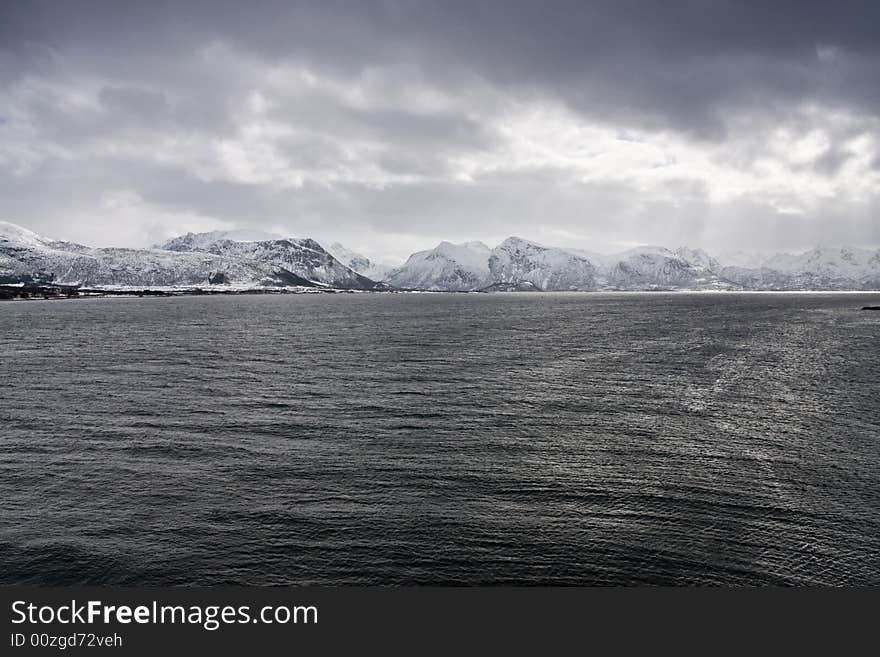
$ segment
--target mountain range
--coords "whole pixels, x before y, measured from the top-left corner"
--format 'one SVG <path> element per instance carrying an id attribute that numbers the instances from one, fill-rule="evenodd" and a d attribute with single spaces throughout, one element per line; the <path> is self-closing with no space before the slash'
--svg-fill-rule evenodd
<path id="1" fill-rule="evenodd" d="M 163 287 L 270 288 L 303 287 L 354 290 L 511 291 L 608 290 L 880 290 L 880 250 L 820 247 L 798 254 L 759 255 L 743 253 L 721 253 L 713 256 L 703 250 L 687 248 L 640 247 L 612 255 L 543 245 L 512 236 L 493 249 L 481 242 L 443 243 L 432 249 L 413 253 L 401 266 L 389 268 L 337 243 L 325 250 L 316 240 L 237 231 L 188 233 L 147 249 L 97 248 L 43 237 L 14 224 L 0 221 L 0 284 L 45 283 L 99 287 L 159 288 Z"/>
<path id="2" fill-rule="evenodd" d="M 662 247 L 645 246 L 610 255 L 541 245 L 518 237 L 510 237 L 493 249 L 478 241 L 456 244 L 444 242 L 433 249 L 413 254 L 403 265 L 389 272 L 386 281 L 395 287 L 445 291 L 489 290 L 880 290 L 880 250 L 819 247 L 801 254 L 754 255 L 741 253 L 714 257 L 703 250 L 684 247 L 673 250 Z"/>
<path id="3" fill-rule="evenodd" d="M 183 235 L 149 249 L 93 248 L 70 242 L 48 239 L 14 224 L 0 221 L 0 283 L 38 282 L 93 287 L 193 287 L 209 285 L 234 285 L 248 287 L 283 287 L 292 286 L 368 290 L 384 289 L 386 286 L 369 279 L 341 263 L 312 239 L 279 238 L 250 240 L 235 239 L 229 234 L 222 232 Z"/>

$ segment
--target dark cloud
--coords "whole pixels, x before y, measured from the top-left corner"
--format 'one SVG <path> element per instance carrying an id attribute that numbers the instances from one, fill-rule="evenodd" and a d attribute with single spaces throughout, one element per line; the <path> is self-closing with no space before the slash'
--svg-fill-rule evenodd
<path id="1" fill-rule="evenodd" d="M 101 89 L 98 96 L 101 103 L 106 110 L 113 113 L 117 116 L 130 116 L 140 120 L 148 121 L 162 120 L 168 113 L 169 105 L 164 93 L 128 87 L 106 86 Z"/>
<path id="2" fill-rule="evenodd" d="M 235 1 L 20 0 L 0 4 L 0 85 L 7 100 L 0 109 L 0 210 L 5 218 L 52 231 L 91 236 L 86 220 L 90 209 L 107 217 L 107 195 L 139 204 L 126 221 L 144 221 L 151 211 L 167 217 L 148 230 L 166 231 L 177 215 L 183 228 L 209 222 L 283 225 L 344 241 L 349 233 L 373 234 L 377 250 L 388 235 L 410 235 L 412 240 L 485 238 L 517 233 L 569 234 L 606 242 L 764 243 L 785 248 L 804 239 L 875 244 L 880 94 L 880 4 L 866 1 L 843 2 L 698 0 L 661 3 L 625 0 L 532 2 L 507 0 Z M 619 145 L 571 143 L 603 132 L 620 134 Z M 657 143 L 658 165 L 637 146 Z M 650 168 L 677 166 L 666 178 Z"/>
<path id="3" fill-rule="evenodd" d="M 870 1 L 845 2 L 697 0 L 659 4 L 629 0 L 471 1 L 294 2 L 285 0 L 248 2 L 217 1 L 171 2 L 80 1 L 75 3 L 25 2 L 4 3 L 2 14 L 7 51 L 43 46 L 79 53 L 96 68 L 121 74 L 129 67 L 149 69 L 156 58 L 172 58 L 215 40 L 268 60 L 290 58 L 333 73 L 355 76 L 372 67 L 410 63 L 426 75 L 448 80 L 470 78 L 557 94 L 587 114 L 717 134 L 723 127 L 723 113 L 733 105 L 808 98 L 857 103 L 875 113 L 880 92 L 880 46 L 875 27 L 880 20 L 880 5 Z M 153 70 L 152 76 L 175 72 Z"/>

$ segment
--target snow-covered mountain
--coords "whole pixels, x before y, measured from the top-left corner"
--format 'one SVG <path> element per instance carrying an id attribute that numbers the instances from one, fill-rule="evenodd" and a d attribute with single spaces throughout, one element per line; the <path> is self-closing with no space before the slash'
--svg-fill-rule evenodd
<path id="1" fill-rule="evenodd" d="M 96 249 L 73 243 L 53 240 L 38 235 L 24 228 L 0 221 L 0 280 L 11 282 L 22 280 L 31 280 L 91 286 L 99 285 L 184 286 L 205 283 L 221 274 L 231 279 L 243 281 L 260 281 L 268 274 L 253 264 L 201 253 L 180 254 L 156 249 L 141 250 L 114 248 Z"/>
<path id="2" fill-rule="evenodd" d="M 377 284 L 341 264 L 312 240 L 272 240 L 241 242 L 206 234 L 190 234 L 171 240 L 157 249 L 93 248 L 70 242 L 52 240 L 10 223 L 0 221 L 0 282 L 40 281 L 89 286 L 137 286 L 148 287 L 232 284 L 251 286 L 327 286 L 348 289 L 375 289 Z"/>
<path id="3" fill-rule="evenodd" d="M 405 264 L 391 272 L 386 281 L 399 288 L 444 291 L 461 291 L 481 289 L 491 284 L 489 265 L 489 259 L 492 253 L 491 248 L 480 242 L 471 242 L 456 244 L 443 241 L 434 249 L 413 253 Z"/>
<path id="4" fill-rule="evenodd" d="M 662 247 L 645 246 L 610 255 L 540 245 L 521 238 L 510 237 L 493 250 L 481 243 L 452 244 L 444 242 L 434 249 L 413 254 L 406 264 L 391 273 L 389 282 L 403 288 L 456 291 L 473 290 L 808 290 L 880 289 L 880 251 L 848 248 L 834 249 L 820 248 L 797 255 L 784 254 L 751 256 L 743 253 L 712 255 L 703 250 L 684 247 L 673 250 Z"/>
<path id="5" fill-rule="evenodd" d="M 518 237 L 510 237 L 493 249 L 481 242 L 453 243 L 443 242 L 433 249 L 415 253 L 401 266 L 387 273 L 363 256 L 334 243 L 330 253 L 314 240 L 270 237 L 260 234 L 231 232 L 189 233 L 150 249 L 95 248 L 43 237 L 14 224 L 0 222 L 0 284 L 32 281 L 89 286 L 195 286 L 229 284 L 240 286 L 307 286 L 365 290 L 397 288 L 436 291 L 525 290 L 880 290 L 880 250 L 819 247 L 800 254 L 751 255 L 742 253 L 721 253 L 714 257 L 701 249 L 642 247 L 611 255 L 541 245 Z"/>
<path id="6" fill-rule="evenodd" d="M 518 237 L 509 237 L 493 250 L 479 242 L 460 244 L 441 243 L 434 249 L 413 254 L 405 265 L 391 273 L 388 281 L 399 287 L 418 289 L 455 291 L 488 289 L 493 290 L 541 290 L 545 291 L 613 289 L 632 290 L 663 289 L 724 289 L 734 287 L 711 270 L 717 263 L 703 251 L 683 249 L 678 253 L 659 247 L 645 247 L 611 256 L 541 245 Z"/>
<path id="7" fill-rule="evenodd" d="M 271 271 L 283 280 L 290 274 L 302 279 L 336 288 L 369 290 L 376 288 L 376 282 L 358 273 L 340 262 L 314 240 L 290 238 L 252 241 L 241 241 L 223 238 L 211 239 L 210 234 L 188 234 L 165 242 L 160 248 L 168 251 L 179 252 L 200 252 L 252 263 Z"/>
<path id="8" fill-rule="evenodd" d="M 509 237 L 491 252 L 488 263 L 493 285 L 502 287 L 528 285 L 540 290 L 595 290 L 597 269 L 587 258 L 575 253 L 558 248 L 543 246 L 518 237 Z"/>
<path id="9" fill-rule="evenodd" d="M 199 233 L 189 233 L 169 239 L 162 243 L 156 244 L 151 248 L 163 250 L 190 251 L 205 250 L 215 243 L 222 240 L 243 241 L 260 241 L 284 239 L 283 235 L 258 230 L 244 229 L 222 230 Z"/>
<path id="10" fill-rule="evenodd" d="M 729 280 L 747 289 L 788 290 L 829 290 L 880 289 L 880 250 L 873 250 L 845 247 L 838 248 L 818 247 L 801 254 L 776 254 L 762 257 L 750 266 L 744 265 L 742 257 L 735 257 L 728 260 L 721 256 L 720 274 Z"/>
<path id="11" fill-rule="evenodd" d="M 384 281 L 392 271 L 393 267 L 388 265 L 375 262 L 363 255 L 347 248 L 338 242 L 334 242 L 329 248 L 329 252 L 341 262 L 348 267 L 360 274 L 375 281 Z"/>
<path id="12" fill-rule="evenodd" d="M 661 247 L 639 247 L 604 259 L 601 268 L 601 288 L 628 290 L 676 289 L 733 289 L 737 287 L 716 273 L 717 263 L 704 251 L 685 248 L 681 248 L 674 251 Z"/>
<path id="13" fill-rule="evenodd" d="M 685 247 L 680 247 L 673 252 L 674 256 L 686 262 L 692 266 L 700 268 L 704 271 L 715 271 L 719 266 L 719 262 L 705 251 L 701 249 L 696 249 Z"/>

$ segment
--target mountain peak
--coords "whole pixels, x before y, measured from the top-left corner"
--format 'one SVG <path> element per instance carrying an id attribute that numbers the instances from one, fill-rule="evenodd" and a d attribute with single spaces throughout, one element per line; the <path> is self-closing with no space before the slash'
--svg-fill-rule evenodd
<path id="1" fill-rule="evenodd" d="M 0 221 L 0 241 L 10 242 L 16 244 L 32 246 L 45 246 L 53 240 L 45 238 L 30 230 L 19 225 L 5 221 Z"/>
<path id="2" fill-rule="evenodd" d="M 5 280 L 43 280 L 66 284 L 144 286 L 199 286 L 223 282 L 243 286 L 285 286 L 300 285 L 354 289 L 388 289 L 374 282 L 386 280 L 401 288 L 446 291 L 489 289 L 586 290 L 880 290 L 880 251 L 854 247 L 821 245 L 802 253 L 753 254 L 722 253 L 713 258 L 701 248 L 644 246 L 609 255 L 591 254 L 572 249 L 541 245 L 518 236 L 510 236 L 493 249 L 478 241 L 457 243 L 442 241 L 434 248 L 412 254 L 405 264 L 391 271 L 335 242 L 329 252 L 313 239 L 282 238 L 257 231 L 217 231 L 180 235 L 153 249 L 94 248 L 47 238 L 9 221 L 0 221 L 0 276 Z"/>
<path id="3" fill-rule="evenodd" d="M 503 241 L 497 248 L 501 249 L 514 248 L 525 248 L 529 247 L 533 248 L 544 249 L 549 248 L 535 242 L 516 236 L 510 236 Z"/>
<path id="4" fill-rule="evenodd" d="M 523 289 L 523 284 L 538 290 L 596 290 L 596 268 L 586 257 L 560 248 L 544 246 L 516 236 L 511 236 L 494 249 L 489 261 L 489 267 L 494 283 L 500 283 L 504 289 Z"/>
<path id="5" fill-rule="evenodd" d="M 235 229 L 233 230 L 219 230 L 199 233 L 189 232 L 183 235 L 172 238 L 153 247 L 164 250 L 196 250 L 207 247 L 217 242 L 225 240 L 239 242 L 252 242 L 281 240 L 286 238 L 280 235 L 263 231 L 250 229 Z"/>
<path id="6" fill-rule="evenodd" d="M 184 287 L 221 284 L 232 284 L 248 287 L 304 286 L 367 290 L 379 288 L 376 282 L 343 265 L 313 240 L 272 239 L 261 241 L 245 241 L 232 238 L 258 236 L 251 232 L 246 235 L 236 231 L 216 231 L 208 233 L 189 233 L 167 241 L 155 249 L 91 248 L 72 243 L 48 240 L 14 224 L 3 222 L 0 226 L 0 275 L 3 279 L 53 281 L 57 283 L 93 286 L 134 286 L 146 288 L 176 286 Z"/>
<path id="7" fill-rule="evenodd" d="M 486 245 L 479 241 L 474 241 L 458 243 L 454 243 L 447 241 L 441 241 L 433 251 L 437 251 L 449 254 L 461 254 L 471 252 L 484 252 L 488 253 L 491 249 Z"/>
<path id="8" fill-rule="evenodd" d="M 482 288 L 489 283 L 489 270 L 488 263 L 491 250 L 481 242 L 470 242 L 455 244 L 444 240 L 432 249 L 413 253 L 404 264 L 389 273 L 388 279 L 392 284 L 401 288 L 454 291 L 462 291 Z"/>

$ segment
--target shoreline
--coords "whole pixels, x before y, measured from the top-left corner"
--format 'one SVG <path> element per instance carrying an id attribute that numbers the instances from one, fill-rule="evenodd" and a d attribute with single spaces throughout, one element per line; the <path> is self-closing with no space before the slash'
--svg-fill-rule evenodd
<path id="1" fill-rule="evenodd" d="M 681 289 L 656 289 L 634 290 L 607 289 L 599 290 L 531 290 L 527 291 L 485 290 L 467 290 L 457 291 L 400 289 L 366 290 L 314 287 L 247 287 L 219 289 L 215 288 L 158 286 L 149 288 L 84 288 L 62 285 L 0 284 L 0 301 L 33 301 L 74 299 L 176 297 L 258 295 L 368 294 L 514 294 L 526 296 L 537 294 L 583 294 L 587 295 L 612 294 L 688 294 L 717 295 L 768 294 L 772 295 L 801 294 L 819 295 L 828 294 L 880 294 L 880 290 L 740 290 L 718 289 L 703 290 Z"/>

